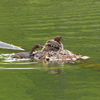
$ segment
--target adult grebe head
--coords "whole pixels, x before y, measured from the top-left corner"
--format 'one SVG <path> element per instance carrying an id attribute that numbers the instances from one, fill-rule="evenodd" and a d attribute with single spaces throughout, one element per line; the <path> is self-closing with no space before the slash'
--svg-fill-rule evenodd
<path id="1" fill-rule="evenodd" d="M 54 38 L 55 41 L 59 42 L 64 39 L 60 36 L 56 36 L 58 37 Z"/>
<path id="2" fill-rule="evenodd" d="M 30 52 L 30 55 L 34 52 L 36 48 L 41 48 L 43 47 L 39 44 L 35 44 L 37 45 L 34 45 Z"/>
<path id="3" fill-rule="evenodd" d="M 41 48 L 43 47 L 39 44 L 37 44 L 33 46 L 33 48 L 37 49 L 35 48 Z"/>

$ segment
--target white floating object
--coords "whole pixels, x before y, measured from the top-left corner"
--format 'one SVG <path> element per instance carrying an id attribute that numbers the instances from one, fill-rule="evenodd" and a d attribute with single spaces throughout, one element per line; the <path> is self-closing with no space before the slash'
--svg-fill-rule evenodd
<path id="1" fill-rule="evenodd" d="M 5 43 L 1 41 L 0 42 L 0 48 L 7 49 L 19 50 L 23 50 L 23 51 L 25 50 L 17 46 L 15 46 L 11 44 Z"/>
<path id="2" fill-rule="evenodd" d="M 87 59 L 91 57 L 86 56 L 82 56 L 81 59 Z"/>

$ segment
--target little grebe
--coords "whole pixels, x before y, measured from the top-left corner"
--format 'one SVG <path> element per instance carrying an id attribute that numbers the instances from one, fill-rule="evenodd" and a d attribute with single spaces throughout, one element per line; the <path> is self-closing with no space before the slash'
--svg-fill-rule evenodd
<path id="1" fill-rule="evenodd" d="M 26 52 L 21 52 L 11 56 L 13 57 L 11 58 L 20 58 L 18 59 L 26 58 L 30 58 L 31 54 L 36 50 L 34 49 L 42 47 L 41 45 L 37 44 L 35 45 L 34 45 L 32 49 L 30 50 L 32 51 Z"/>
<path id="2" fill-rule="evenodd" d="M 44 51 L 54 51 L 63 50 L 63 44 L 59 41 L 63 40 L 63 38 L 59 36 L 58 36 L 52 40 L 48 40 L 45 44 L 43 49 L 41 50 Z"/>

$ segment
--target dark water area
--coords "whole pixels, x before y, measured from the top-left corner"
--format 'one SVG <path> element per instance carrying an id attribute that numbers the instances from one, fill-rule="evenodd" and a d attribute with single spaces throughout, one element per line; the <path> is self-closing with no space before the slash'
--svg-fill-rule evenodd
<path id="1" fill-rule="evenodd" d="M 32 45 L 39 44 L 44 45 L 47 40 L 55 38 L 57 36 L 61 36 L 65 39 L 61 42 L 64 44 L 64 48 L 69 50 L 76 54 L 86 55 L 91 58 L 73 63 L 56 64 L 54 63 L 49 64 L 45 64 L 41 62 L 33 62 L 29 61 L 11 62 L 13 63 L 4 62 L 0 58 L 0 100 L 100 100 L 100 43 L 100 5 L 100 1 L 98 0 L 93 1 L 89 0 L 79 1 L 81 0 L 61 0 L 57 1 L 45 0 L 47 1 L 41 0 L 42 1 L 36 0 L 19 0 L 21 1 L 15 0 L 7 0 L 3 1 L 0 1 L 0 41 L 1 41 L 16 45 L 21 47 L 28 51 L 34 46 Z M 0 49 L 0 54 L 8 54 L 17 53 L 21 51 L 6 49 Z M 39 50 L 41 49 L 36 49 Z"/>

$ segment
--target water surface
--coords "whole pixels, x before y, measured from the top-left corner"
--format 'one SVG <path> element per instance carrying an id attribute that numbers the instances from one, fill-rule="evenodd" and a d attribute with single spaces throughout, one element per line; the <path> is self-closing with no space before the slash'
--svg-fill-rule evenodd
<path id="1" fill-rule="evenodd" d="M 56 64 L 51 64 L 47 65 L 40 62 L 39 63 L 35 62 L 27 61 L 12 62 L 10 63 L 1 61 L 4 59 L 0 59 L 0 100 L 100 100 L 100 78 L 99 80 L 100 73 L 100 56 L 99 58 L 100 52 L 100 32 L 99 34 L 100 28 L 100 1 L 98 0 L 93 1 L 89 0 L 79 1 L 81 0 L 61 0 L 57 1 L 45 0 L 47 1 L 41 0 L 19 0 L 21 1 L 15 0 L 6 0 L 4 1 L 0 1 L 0 37 L 1 41 L 16 45 L 21 47 L 28 51 L 34 46 L 32 45 L 39 44 L 44 45 L 47 40 L 52 39 L 56 36 L 62 36 L 65 40 L 61 42 L 64 44 L 64 48 L 69 50 L 77 54 L 85 55 L 90 57 L 89 59 L 74 63 Z M 20 51 L 4 49 L 0 49 L 0 54 L 10 54 L 20 52 Z"/>

